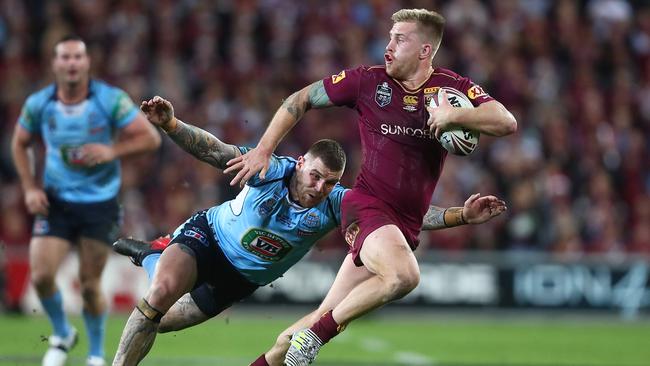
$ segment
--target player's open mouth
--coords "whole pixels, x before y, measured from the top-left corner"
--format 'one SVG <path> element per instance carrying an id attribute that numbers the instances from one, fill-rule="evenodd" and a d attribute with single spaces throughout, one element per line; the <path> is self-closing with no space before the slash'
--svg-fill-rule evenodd
<path id="1" fill-rule="evenodd" d="M 385 62 L 388 64 L 392 63 L 393 59 L 393 58 L 390 54 L 386 53 L 384 56 L 385 58 Z"/>

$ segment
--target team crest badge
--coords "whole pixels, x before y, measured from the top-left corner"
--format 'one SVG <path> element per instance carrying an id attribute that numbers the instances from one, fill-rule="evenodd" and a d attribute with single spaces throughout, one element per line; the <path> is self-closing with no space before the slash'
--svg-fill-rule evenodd
<path id="1" fill-rule="evenodd" d="M 320 219 L 319 216 L 315 213 L 311 212 L 309 213 L 303 217 L 302 222 L 304 226 L 311 229 L 317 229 L 320 223 Z"/>
<path id="2" fill-rule="evenodd" d="M 277 202 L 278 201 L 274 198 L 270 198 L 261 203 L 258 209 L 260 215 L 263 216 L 267 216 L 273 209 L 273 208 Z"/>
<path id="3" fill-rule="evenodd" d="M 375 100 L 377 104 L 381 107 L 384 107 L 391 103 L 392 95 L 392 89 L 389 87 L 387 82 L 383 82 L 382 84 L 377 85 L 376 93 L 375 96 Z"/>

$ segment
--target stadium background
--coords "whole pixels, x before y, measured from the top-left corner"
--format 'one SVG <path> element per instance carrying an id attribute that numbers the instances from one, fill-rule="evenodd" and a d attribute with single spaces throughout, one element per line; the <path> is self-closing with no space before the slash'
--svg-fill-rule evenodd
<path id="1" fill-rule="evenodd" d="M 295 1 L 273 0 L 245 1 L 107 1 L 93 0 L 37 1 L 0 0 L 0 285 L 4 314 L 39 312 L 28 284 L 27 251 L 31 221 L 24 208 L 9 149 L 11 133 L 25 97 L 51 81 L 50 61 L 53 42 L 70 31 L 87 39 L 94 75 L 124 88 L 136 102 L 157 94 L 173 101 L 177 116 L 235 144 L 254 145 L 283 98 L 306 84 L 358 64 L 381 64 L 392 12 L 401 7 L 423 7 L 439 10 L 448 20 L 442 46 L 434 62 L 472 78 L 514 113 L 520 125 L 517 134 L 496 140 L 483 136 L 477 151 L 469 158 L 449 157 L 432 202 L 437 205 L 460 205 L 470 193 L 494 194 L 506 200 L 510 211 L 487 224 L 423 234 L 418 254 L 430 276 L 423 276 L 423 283 L 438 283 L 437 287 L 426 286 L 388 318 L 407 319 L 418 313 L 416 324 L 430 324 L 416 336 L 422 338 L 425 360 L 398 361 L 407 364 L 437 360 L 465 365 L 513 364 L 649 365 L 650 355 L 635 343 L 648 336 L 650 227 L 650 4 L 618 0 L 394 1 Z M 165 139 L 158 153 L 128 160 L 123 165 L 124 235 L 149 239 L 168 232 L 195 211 L 236 195 L 220 172 L 198 162 Z M 257 308 L 270 302 L 313 304 L 320 297 L 346 248 L 338 232 L 323 241 L 293 277 L 256 298 Z M 350 186 L 358 170 L 360 154 L 354 113 L 344 108 L 309 113 L 279 147 L 278 153 L 297 156 L 318 138 L 329 137 L 342 142 L 351 161 L 342 182 Z M 27 364 L 45 348 L 35 338 L 48 333 L 42 317 L 0 315 L 0 337 L 7 348 L 0 348 L 0 364 Z M 120 258 L 113 258 L 104 279 L 111 291 L 114 313 L 128 311 L 146 285 L 141 273 Z M 600 333 L 581 321 L 589 313 L 587 323 L 606 321 L 602 343 L 584 339 L 592 348 L 573 347 L 577 358 L 565 357 L 555 348 L 544 349 L 545 340 L 596 336 Z M 276 316 L 242 315 L 264 331 L 266 341 L 244 354 L 256 356 L 282 327 L 304 310 L 294 310 Z M 496 340 L 490 347 L 497 355 L 470 357 L 467 349 L 447 342 L 456 329 L 459 343 L 482 336 Z M 359 338 L 375 339 L 368 348 L 380 348 L 394 335 L 410 326 L 391 323 Z M 246 357 L 213 347 L 192 354 L 223 364 L 242 364 Z M 537 335 L 530 347 L 545 356 L 531 359 L 514 357 L 516 340 L 533 333 Z M 542 318 L 532 322 L 513 321 L 512 338 L 498 338 L 499 329 L 512 321 L 495 308 Z M 364 352 L 337 345 L 323 360 L 362 360 Z M 464 324 L 435 316 L 459 308 L 463 318 L 488 313 L 484 318 Z M 75 294 L 74 258 L 69 259 L 61 279 L 66 290 Z M 116 314 L 109 346 L 114 348 L 124 317 Z M 173 338 L 187 348 L 200 333 L 190 333 Z M 166 347 L 157 346 L 151 354 L 163 363 Z M 12 334 L 25 334 L 25 342 L 4 342 Z M 466 324 L 486 324 L 486 334 L 476 327 L 460 331 Z M 604 349 L 618 350 L 611 360 L 597 352 Z M 372 318 L 358 329 L 382 323 L 382 318 Z M 227 331 L 234 339 L 237 330 L 250 328 L 230 326 Z M 291 297 L 317 287 L 310 297 Z M 569 331 L 576 320 L 581 326 L 575 335 Z M 66 305 L 74 311 L 78 303 L 70 299 Z M 560 327 L 545 334 L 548 324 Z M 391 360 L 380 353 L 374 360 Z M 533 271 L 527 278 L 521 268 Z"/>

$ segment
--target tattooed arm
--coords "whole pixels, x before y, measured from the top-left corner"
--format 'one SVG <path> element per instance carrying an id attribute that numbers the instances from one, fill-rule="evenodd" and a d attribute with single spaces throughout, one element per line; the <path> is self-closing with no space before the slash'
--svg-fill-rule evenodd
<path id="1" fill-rule="evenodd" d="M 271 155 L 281 140 L 291 129 L 304 114 L 308 110 L 314 108 L 326 108 L 334 105 L 326 93 L 323 81 L 321 80 L 311 84 L 304 88 L 294 93 L 285 100 L 272 119 L 267 129 L 256 147 L 247 153 L 229 162 L 229 166 L 225 171 L 226 173 L 237 172 L 236 176 L 232 180 L 230 184 L 234 185 L 238 183 L 242 185 L 250 178 L 258 172 L 261 179 L 264 179 L 266 172 L 268 168 Z"/>
<path id="2" fill-rule="evenodd" d="M 197 127 L 185 123 L 174 117 L 173 107 L 170 102 L 158 96 L 150 100 L 142 102 L 141 108 L 150 123 L 163 129 L 173 141 L 187 152 L 193 155 L 198 159 L 216 167 L 220 169 L 225 169 L 227 161 L 241 155 L 239 149 L 233 145 L 227 144 L 223 142 L 208 132 Z"/>
<path id="3" fill-rule="evenodd" d="M 431 205 L 428 210 L 423 219 L 422 230 L 435 230 L 468 224 L 481 224 L 499 215 L 507 209 L 505 202 L 494 196 L 489 196 L 481 197 L 479 192 L 468 198 L 465 202 L 463 207 L 456 207 L 442 208 L 437 206 Z"/>

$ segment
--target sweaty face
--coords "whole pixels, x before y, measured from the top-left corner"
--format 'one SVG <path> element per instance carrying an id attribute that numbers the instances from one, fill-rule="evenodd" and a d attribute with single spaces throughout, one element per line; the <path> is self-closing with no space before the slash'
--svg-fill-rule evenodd
<path id="1" fill-rule="evenodd" d="M 342 171 L 335 172 L 329 169 L 325 166 L 320 158 L 315 158 L 308 155 L 299 158 L 296 168 L 295 177 L 295 184 L 292 184 L 292 188 L 291 197 L 295 200 L 303 207 L 313 207 L 320 203 L 329 195 L 336 184 L 340 179 L 343 173 Z"/>
<path id="2" fill-rule="evenodd" d="M 388 75 L 398 80 L 405 80 L 412 74 L 416 72 L 419 62 L 419 53 L 423 44 L 417 32 L 417 24 L 413 22 L 396 22 L 389 33 L 390 39 L 386 47 L 385 60 L 386 70 Z"/>
<path id="3" fill-rule="evenodd" d="M 80 41 L 73 40 L 64 42 L 58 44 L 55 49 L 55 53 L 52 65 L 56 80 L 60 83 L 75 84 L 85 81 L 88 77 L 90 62 L 86 49 L 85 44 Z"/>

